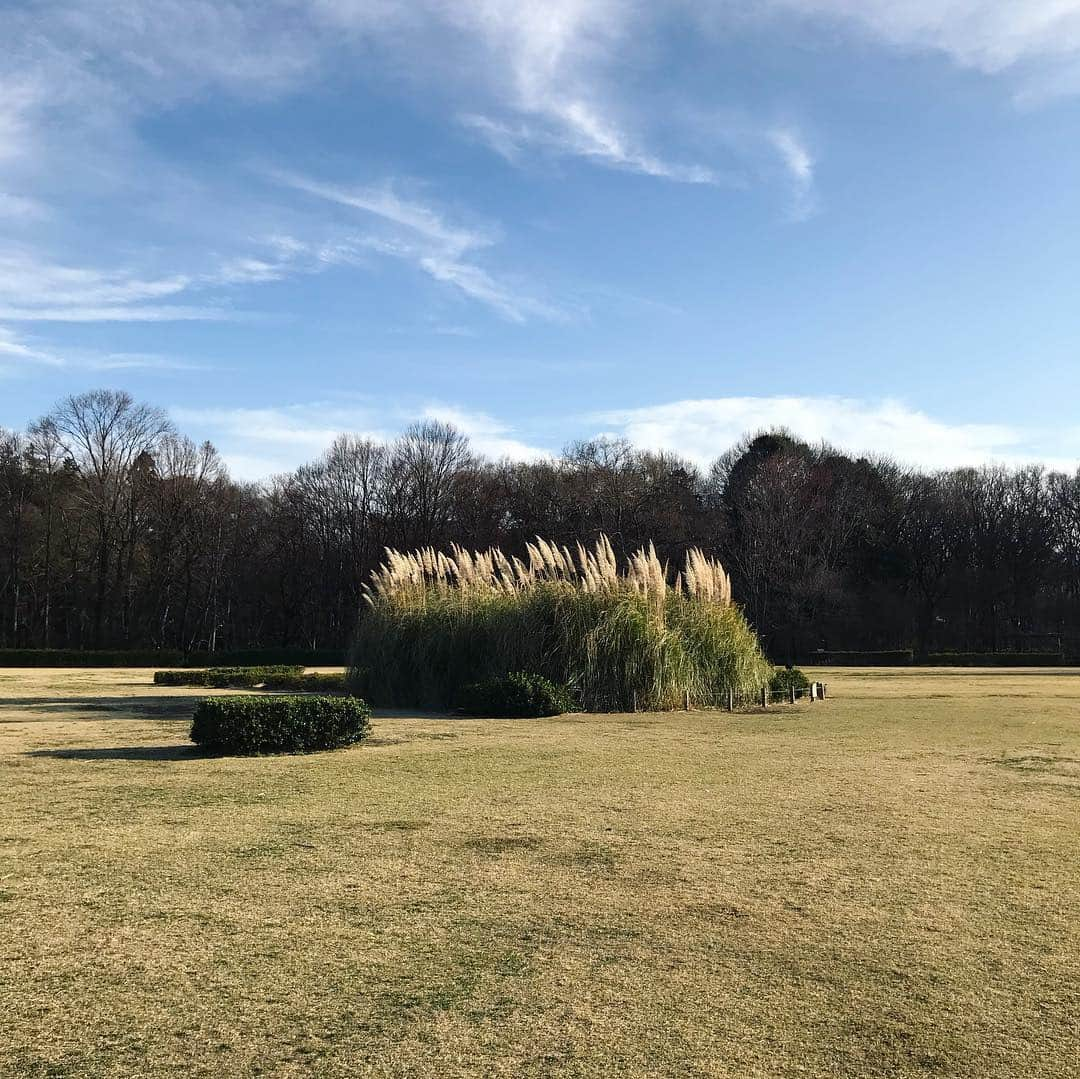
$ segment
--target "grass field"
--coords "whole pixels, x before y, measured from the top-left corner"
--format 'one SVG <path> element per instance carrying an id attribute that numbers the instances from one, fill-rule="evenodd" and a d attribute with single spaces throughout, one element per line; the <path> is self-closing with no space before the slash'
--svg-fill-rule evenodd
<path id="1" fill-rule="evenodd" d="M 752 715 L 699 714 L 571 716 L 544 720 L 486 721 L 399 716 L 377 718 L 372 744 L 312 757 L 208 760 L 193 756 L 185 737 L 194 690 L 152 688 L 148 671 L 0 670 L 0 1074 L 7 1076 L 852 1076 L 1063 1077 L 1080 1075 L 1080 672 L 829 670 L 829 700 Z"/>

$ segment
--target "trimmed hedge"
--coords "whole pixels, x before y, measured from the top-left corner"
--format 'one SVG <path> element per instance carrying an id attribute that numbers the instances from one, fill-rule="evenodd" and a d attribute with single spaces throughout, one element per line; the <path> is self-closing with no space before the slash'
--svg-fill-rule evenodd
<path id="1" fill-rule="evenodd" d="M 298 666 L 305 667 L 328 666 L 345 666 L 347 661 L 345 649 L 264 648 L 258 649 L 219 651 L 213 653 L 191 652 L 184 661 L 187 666 Z"/>
<path id="2" fill-rule="evenodd" d="M 359 698 L 336 696 L 251 696 L 205 698 L 196 705 L 190 737 L 193 742 L 209 754 L 254 755 L 288 753 L 304 753 L 344 747 L 358 743 L 370 735 L 370 708 Z"/>
<path id="3" fill-rule="evenodd" d="M 936 653 L 928 654 L 920 660 L 921 664 L 936 666 L 988 667 L 1003 666 L 1061 666 L 1065 662 L 1062 653 L 1008 652 L 996 653 Z"/>
<path id="4" fill-rule="evenodd" d="M 770 681 L 769 687 L 770 693 L 773 697 L 789 697 L 791 688 L 794 688 L 797 693 L 808 691 L 811 682 L 799 667 L 779 667 L 775 672 Z"/>
<path id="5" fill-rule="evenodd" d="M 320 666 L 344 666 L 347 661 L 343 649 L 308 650 L 304 649 L 271 649 L 184 653 L 178 650 L 119 650 L 39 649 L 0 649 L 0 667 L 186 667 L 299 665 L 307 667 Z"/>
<path id="6" fill-rule="evenodd" d="M 348 693 L 345 672 L 312 672 L 306 673 L 302 671 L 295 673 L 290 670 L 289 672 L 275 673 L 265 678 L 265 688 L 271 690 L 288 690 L 302 692 L 331 693 Z"/>
<path id="7" fill-rule="evenodd" d="M 824 651 L 810 654 L 803 659 L 804 665 L 871 666 L 904 666 L 913 665 L 914 655 L 911 649 L 887 651 Z"/>
<path id="8" fill-rule="evenodd" d="M 282 665 L 278 666 L 218 667 L 203 670 L 180 670 L 155 672 L 154 683 L 159 685 L 178 686 L 205 686 L 213 688 L 253 688 L 275 678 L 297 678 L 303 674 L 304 667 Z"/>
<path id="9" fill-rule="evenodd" d="M 171 686 L 205 686 L 207 671 L 203 670 L 159 670 L 154 673 L 153 679 L 154 685 Z"/>
<path id="10" fill-rule="evenodd" d="M 163 667 L 184 665 L 184 655 L 181 651 L 131 650 L 21 649 L 0 649 L 0 667 Z"/>
<path id="11" fill-rule="evenodd" d="M 515 672 L 500 678 L 488 679 L 463 686 L 459 694 L 459 709 L 467 714 L 496 717 L 537 717 L 557 715 L 574 710 L 574 701 L 566 687 L 557 685 L 542 676 L 523 672 Z"/>

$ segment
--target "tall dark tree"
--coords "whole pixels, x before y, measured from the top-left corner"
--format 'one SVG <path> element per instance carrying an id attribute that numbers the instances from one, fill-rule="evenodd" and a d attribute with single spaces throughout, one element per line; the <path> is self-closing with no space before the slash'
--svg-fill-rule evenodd
<path id="1" fill-rule="evenodd" d="M 47 419 L 79 474 L 78 497 L 92 525 L 93 600 L 91 641 L 99 647 L 108 629 L 106 600 L 111 592 L 115 604 L 130 583 L 133 553 L 143 519 L 142 508 L 150 487 L 154 463 L 154 453 L 163 438 L 171 432 L 171 425 L 163 410 L 135 402 L 126 392 L 98 390 L 66 398 Z"/>

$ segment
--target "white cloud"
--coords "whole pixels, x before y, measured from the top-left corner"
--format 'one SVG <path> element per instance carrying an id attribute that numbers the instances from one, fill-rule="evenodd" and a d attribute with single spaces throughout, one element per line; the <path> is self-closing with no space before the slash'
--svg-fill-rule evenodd
<path id="1" fill-rule="evenodd" d="M 39 261 L 30 252 L 0 253 L 0 302 L 15 302 L 23 305 L 46 304 L 57 307 L 71 305 L 121 305 L 151 299 L 159 299 L 182 292 L 191 285 L 190 277 L 180 275 L 148 280 L 123 271 L 107 271 L 61 265 Z"/>
<path id="2" fill-rule="evenodd" d="M 7 328 L 0 326 L 0 373 L 7 375 L 24 373 L 31 367 L 66 368 L 102 371 L 143 369 L 162 370 L 193 370 L 197 366 L 171 357 L 142 353 L 100 352 L 82 349 L 59 351 L 39 347 Z"/>
<path id="3" fill-rule="evenodd" d="M 238 317 L 231 312 L 218 308 L 177 305 L 144 306 L 108 305 L 104 306 L 34 307 L 0 306 L 0 319 L 15 322 L 166 322 L 189 321 L 225 321 Z"/>
<path id="4" fill-rule="evenodd" d="M 32 346 L 13 332 L 0 326 L 0 364 L 7 371 L 15 364 L 23 365 L 38 364 L 54 367 L 63 366 L 64 361 L 53 353 Z"/>
<path id="5" fill-rule="evenodd" d="M 592 160 L 615 168 L 684 183 L 713 185 L 732 182 L 725 176 L 710 167 L 667 162 L 629 143 L 625 135 L 613 126 L 610 120 L 597 115 L 591 107 L 581 102 L 571 102 L 559 107 L 557 115 L 563 122 L 562 130 L 527 124 L 510 124 L 476 114 L 461 115 L 460 122 L 509 162 L 520 163 L 527 146 Z"/>
<path id="6" fill-rule="evenodd" d="M 198 436 L 212 439 L 235 476 L 250 482 L 291 470 L 319 456 L 342 432 L 388 442 L 409 424 L 417 420 L 436 419 L 451 423 L 469 437 L 475 450 L 493 458 L 507 457 L 517 460 L 533 460 L 546 455 L 546 451 L 515 438 L 512 427 L 483 413 L 443 404 L 430 404 L 416 408 L 380 404 L 348 406 L 332 402 L 313 402 L 288 406 L 210 409 L 176 408 L 170 411 L 178 425 Z"/>
<path id="7" fill-rule="evenodd" d="M 328 447 L 337 435 L 345 432 L 383 439 L 388 435 L 380 429 L 375 411 L 367 408 L 349 408 L 330 403 L 317 402 L 280 407 L 196 409 L 176 408 L 170 412 L 179 426 L 191 430 L 200 438 L 210 438 L 218 447 L 231 472 L 239 479 L 253 481 L 265 479 L 274 474 L 289 471 L 316 457 Z"/>
<path id="8" fill-rule="evenodd" d="M 191 275 L 144 276 L 131 271 L 66 265 L 43 260 L 30 250 L 0 252 L 0 319 L 23 322 L 36 321 L 71 322 L 219 320 L 234 317 L 227 311 L 217 307 L 151 302 L 176 298 L 189 291 L 203 286 L 204 282 Z"/>
<path id="9" fill-rule="evenodd" d="M 534 461 L 552 456 L 550 451 L 530 445 L 513 436 L 513 428 L 485 413 L 470 411 L 448 405 L 430 405 L 423 410 L 422 418 L 439 420 L 451 424 L 468 436 L 475 450 L 492 459 L 508 458 L 517 461 Z"/>
<path id="10" fill-rule="evenodd" d="M 467 296 L 492 308 L 511 321 L 522 323 L 534 316 L 555 321 L 563 319 L 565 315 L 560 309 L 529 296 L 522 294 L 495 280 L 489 273 L 478 266 L 438 255 L 420 257 L 419 264 L 424 271 L 437 280 L 451 284 Z"/>
<path id="11" fill-rule="evenodd" d="M 390 229 L 379 235 L 360 236 L 324 253 L 323 257 L 335 261 L 354 261 L 359 248 L 410 262 L 435 280 L 451 286 L 470 299 L 482 303 L 509 320 L 521 323 L 532 317 L 555 319 L 564 317 L 561 311 L 504 281 L 499 281 L 487 270 L 463 258 L 466 253 L 495 244 L 497 233 L 494 229 L 470 229 L 450 224 L 443 213 L 431 205 L 399 196 L 390 182 L 375 186 L 348 188 L 294 175 L 275 174 L 276 178 L 294 188 L 372 216 Z"/>
<path id="12" fill-rule="evenodd" d="M 1057 467 L 1075 468 L 1080 460 L 1080 447 L 1073 447 L 1076 457 L 1057 456 L 1046 433 L 1029 432 L 1006 425 L 956 423 L 940 420 L 898 401 L 870 401 L 831 397 L 734 397 L 692 400 L 595 414 L 592 422 L 605 425 L 606 433 L 622 436 L 644 448 L 676 452 L 705 467 L 746 433 L 784 426 L 809 442 L 827 442 L 852 453 L 887 454 L 905 463 L 931 468 L 982 464 L 992 460 L 1014 462 L 1042 459 Z M 1055 447 L 1068 454 L 1071 447 L 1060 445 Z"/>
<path id="13" fill-rule="evenodd" d="M 387 181 L 380 185 L 350 188 L 321 182 L 295 174 L 277 173 L 274 178 L 292 187 L 335 203 L 366 212 L 393 224 L 401 226 L 419 235 L 449 252 L 459 254 L 474 248 L 487 246 L 494 242 L 494 237 L 488 233 L 450 225 L 438 211 L 431 206 L 402 198 L 394 190 L 392 183 Z"/>
<path id="14" fill-rule="evenodd" d="M 766 133 L 766 138 L 778 154 L 790 179 L 792 191 L 791 216 L 797 220 L 803 220 L 814 212 L 814 159 L 799 133 L 790 127 L 772 129 Z"/>
<path id="15" fill-rule="evenodd" d="M 511 156 L 533 146 L 619 169 L 684 183 L 711 184 L 724 179 L 712 165 L 671 159 L 647 147 L 658 131 L 670 142 L 675 126 L 626 94 L 622 77 L 642 56 L 634 44 L 654 20 L 683 17 L 675 4 L 648 9 L 632 0 L 556 0 L 538 7 L 507 0 L 251 0 L 133 0 L 125 4 L 75 0 L 71 3 L 0 8 L 0 142 L 0 224 L 29 238 L 33 221 L 48 223 L 51 250 L 85 250 L 85 222 L 107 217 L 104 205 L 83 216 L 87 200 L 123 199 L 124 210 L 152 207 L 153 220 L 183 219 L 200 225 L 223 218 L 217 194 L 158 158 L 138 134 L 142 123 L 160 111 L 216 95 L 270 99 L 315 84 L 333 72 L 341 58 L 378 54 L 387 65 L 405 68 L 428 100 L 444 99 L 449 120 L 471 105 L 473 129 Z M 13 321 L 121 321 L 218 320 L 235 317 L 219 302 L 190 302 L 192 292 L 272 283 L 293 274 L 359 261 L 362 247 L 410 261 L 423 273 L 514 321 L 564 318 L 558 307 L 535 296 L 537 290 L 477 257 L 500 241 L 497 229 L 460 222 L 423 199 L 407 198 L 391 184 L 351 188 L 289 174 L 278 178 L 311 195 L 369 215 L 384 231 L 369 237 L 327 237 L 304 244 L 304 251 L 249 251 L 223 228 L 218 268 L 184 266 L 180 274 L 113 268 L 129 256 L 110 251 L 107 235 L 89 266 L 58 263 L 32 247 L 0 258 L 0 316 Z M 77 246 L 63 243 L 65 213 L 81 214 Z M 137 243 L 165 250 L 177 237 L 137 233 Z M 277 219 L 288 220 L 293 207 L 252 210 Z"/>
<path id="16" fill-rule="evenodd" d="M 49 261 L 26 247 L 0 252 L 0 318 L 12 321 L 104 322 L 188 321 L 193 320 L 220 321 L 246 317 L 217 303 L 162 303 L 153 301 L 184 299 L 223 287 L 264 283 L 279 280 L 289 275 L 319 272 L 328 266 L 355 258 L 355 247 L 308 246 L 285 237 L 275 236 L 258 245 L 260 255 L 245 254 L 228 257 L 213 269 L 161 275 L 145 274 L 133 270 L 71 265 Z M 263 249 L 270 251 L 270 257 L 263 257 Z"/>
<path id="17" fill-rule="evenodd" d="M 989 74 L 1024 68 L 1023 81 L 1028 90 L 1051 92 L 1056 84 L 1062 91 L 1080 88 L 1080 0 L 901 0 L 769 0 L 771 9 L 798 13 L 815 19 L 828 18 L 852 25 L 894 48 L 944 52 L 959 65 Z"/>
<path id="18" fill-rule="evenodd" d="M 367 410 L 347 409 L 323 403 L 299 405 L 264 408 L 173 409 L 173 416 L 178 422 L 213 428 L 224 436 L 238 438 L 251 443 L 286 445 L 316 452 L 324 448 L 342 431 L 367 431 L 373 415 Z"/>
<path id="19" fill-rule="evenodd" d="M 624 437 L 639 448 L 674 452 L 705 468 L 747 434 L 783 426 L 811 443 L 826 442 L 853 454 L 890 455 L 902 463 L 932 469 L 995 463 L 1018 464 L 1036 461 L 1070 473 L 1080 467 L 1080 430 L 1023 430 L 1004 424 L 973 424 L 945 421 L 897 401 L 868 401 L 831 397 L 733 397 L 683 401 L 576 417 L 580 434 Z M 341 432 L 389 441 L 413 421 L 431 419 L 451 423 L 469 437 L 475 450 L 492 459 L 537 460 L 553 456 L 551 449 L 530 443 L 509 423 L 487 413 L 437 401 L 416 407 L 376 400 L 351 404 L 320 401 L 263 408 L 172 409 L 177 425 L 195 436 L 213 440 L 238 479 L 259 480 L 292 469 L 319 456 Z M 564 434 L 566 416 L 554 424 Z"/>
<path id="20" fill-rule="evenodd" d="M 633 131 L 645 119 L 623 100 L 619 71 L 654 18 L 681 17 L 681 4 L 642 5 L 633 0 L 550 0 L 543 4 L 524 4 L 514 0 L 419 0 L 402 4 L 353 3 L 348 0 L 324 0 L 319 10 L 331 23 L 369 35 L 382 32 L 385 47 L 428 50 L 418 64 L 440 79 L 486 101 L 483 109 L 466 113 L 461 120 L 502 155 L 516 162 L 526 147 L 587 159 L 597 164 L 679 182 L 716 183 L 722 179 L 709 165 L 668 161 L 644 147 Z"/>

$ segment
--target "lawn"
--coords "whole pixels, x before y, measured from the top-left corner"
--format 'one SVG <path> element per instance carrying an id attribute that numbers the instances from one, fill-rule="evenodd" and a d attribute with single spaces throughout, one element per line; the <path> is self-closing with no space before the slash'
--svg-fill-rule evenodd
<path id="1" fill-rule="evenodd" d="M 379 716 L 370 745 L 307 757 L 200 760 L 187 746 L 192 690 L 153 688 L 148 671 L 0 671 L 0 1074 L 14 1076 L 851 1076 L 1062 1077 L 1080 1074 L 1080 672 L 828 670 L 829 699 L 755 714 L 602 715 L 507 721 Z"/>

